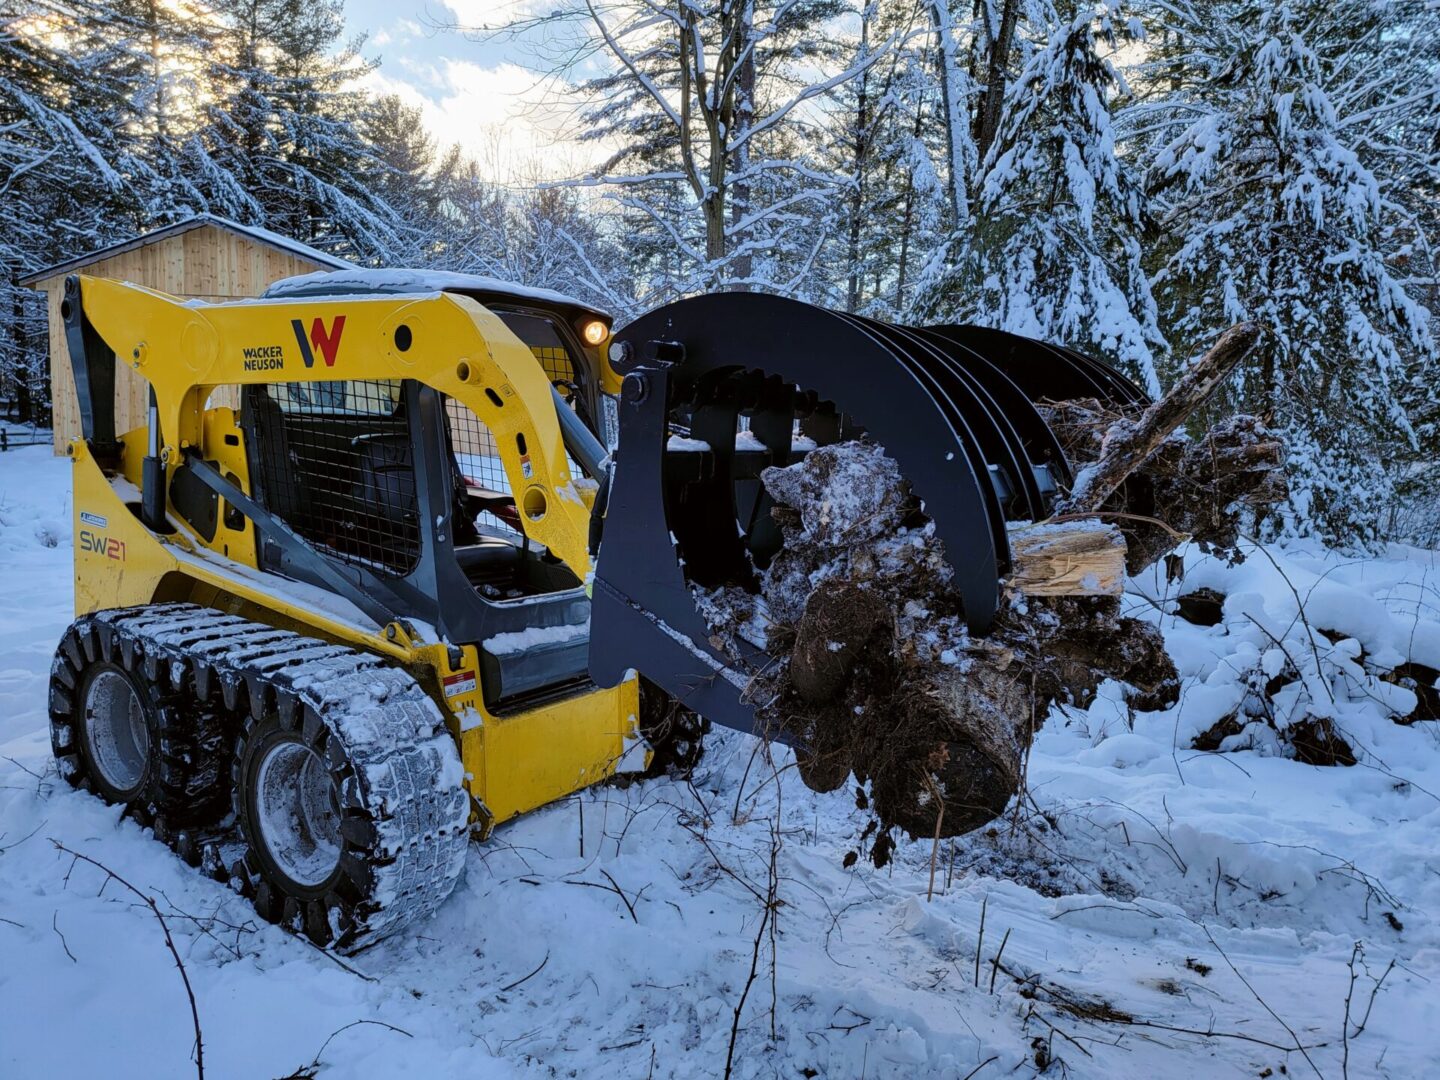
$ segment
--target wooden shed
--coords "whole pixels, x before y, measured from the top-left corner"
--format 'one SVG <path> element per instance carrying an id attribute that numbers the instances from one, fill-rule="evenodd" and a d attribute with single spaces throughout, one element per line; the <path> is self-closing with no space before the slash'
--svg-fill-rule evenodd
<path id="1" fill-rule="evenodd" d="M 256 297 L 276 280 L 320 270 L 351 269 L 351 264 L 274 233 L 210 215 L 200 215 L 43 270 L 18 282 L 47 293 L 51 390 L 55 451 L 60 454 L 80 432 L 76 393 L 59 312 L 66 275 L 78 273 L 130 282 L 182 297 L 216 301 Z M 145 423 L 149 385 L 125 365 L 117 365 L 116 428 L 120 433 Z"/>

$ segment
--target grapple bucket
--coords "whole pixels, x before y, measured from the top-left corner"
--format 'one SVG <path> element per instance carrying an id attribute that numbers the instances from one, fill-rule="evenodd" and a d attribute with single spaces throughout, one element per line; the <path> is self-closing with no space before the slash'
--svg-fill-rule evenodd
<path id="1" fill-rule="evenodd" d="M 749 587 L 782 545 L 759 474 L 765 467 L 793 464 L 813 447 L 866 435 L 895 460 L 943 542 L 972 633 L 984 634 L 996 614 L 1010 561 L 1006 522 L 1044 519 L 1056 493 L 1073 480 L 1059 444 L 1033 402 L 1086 397 L 1121 403 L 1144 401 L 1142 391 L 1107 365 L 1069 350 L 992 329 L 952 325 L 906 328 L 757 293 L 720 293 L 683 300 L 653 311 L 620 331 L 611 346 L 611 363 L 625 377 L 619 407 L 619 438 L 593 583 L 589 672 L 598 685 L 613 686 L 643 657 L 641 673 L 713 723 L 753 731 L 754 709 L 745 692 L 754 676 L 774 660 L 761 649 L 734 659 L 714 648 L 691 588 Z"/>

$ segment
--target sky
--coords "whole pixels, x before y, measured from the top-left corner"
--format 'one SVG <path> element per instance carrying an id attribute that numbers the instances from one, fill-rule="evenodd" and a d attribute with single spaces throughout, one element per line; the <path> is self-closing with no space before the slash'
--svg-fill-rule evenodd
<path id="1" fill-rule="evenodd" d="M 379 93 L 393 93 L 422 109 L 427 128 L 442 148 L 456 142 L 485 165 L 490 176 L 512 183 L 582 172 L 602 155 L 599 148 L 577 142 L 573 108 L 557 101 L 565 87 L 544 74 L 546 38 L 532 34 L 520 40 L 486 40 L 443 27 L 457 25 L 473 26 L 504 21 L 506 15 L 554 6 L 541 0 L 345 0 L 348 35 L 364 35 L 363 56 L 381 61 L 378 69 L 364 78 L 365 85 Z"/>

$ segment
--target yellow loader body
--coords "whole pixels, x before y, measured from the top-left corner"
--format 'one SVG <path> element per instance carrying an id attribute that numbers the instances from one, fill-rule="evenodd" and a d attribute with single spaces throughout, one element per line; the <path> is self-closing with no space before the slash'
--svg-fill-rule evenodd
<path id="1" fill-rule="evenodd" d="M 586 541 L 590 493 L 572 480 L 548 381 L 531 351 L 491 312 L 467 297 L 448 294 L 297 302 L 188 303 L 136 286 L 82 277 L 85 317 L 117 356 L 150 382 L 161 435 L 159 454 L 170 477 L 187 455 L 206 459 L 246 494 L 254 493 L 244 433 L 233 408 L 205 406 L 217 387 L 333 380 L 416 380 L 465 405 L 491 430 L 529 538 L 554 554 L 583 581 L 591 571 Z M 223 505 L 212 537 L 205 537 L 167 500 L 168 535 L 151 530 L 140 519 L 141 464 L 151 433 L 144 427 L 119 435 L 118 469 L 104 470 L 84 438 L 70 445 L 74 469 L 75 613 L 181 601 L 377 654 L 406 669 L 442 710 L 459 751 L 479 831 L 610 777 L 635 736 L 638 685 L 633 677 L 610 690 L 593 688 L 497 715 L 486 706 L 476 642 L 450 643 L 402 620 L 375 627 L 341 597 L 261 570 L 254 524 Z M 601 387 L 613 392 L 619 381 L 601 362 Z"/>

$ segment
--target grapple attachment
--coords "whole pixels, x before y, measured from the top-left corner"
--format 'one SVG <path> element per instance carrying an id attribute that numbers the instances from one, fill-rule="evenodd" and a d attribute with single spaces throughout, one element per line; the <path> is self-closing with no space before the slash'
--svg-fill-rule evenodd
<path id="1" fill-rule="evenodd" d="M 756 726 L 746 687 L 773 659 L 762 649 L 734 659 L 717 650 L 691 589 L 741 586 L 751 590 L 783 542 L 759 475 L 765 467 L 791 465 L 817 446 L 867 435 L 895 460 L 943 542 L 972 633 L 984 634 L 996 614 L 1010 563 L 1006 522 L 1046 518 L 1055 494 L 1073 480 L 1059 443 L 1033 402 L 1088 397 L 1125 404 L 1145 400 L 1140 390 L 1108 366 L 1070 350 L 991 329 L 961 325 L 905 328 L 759 293 L 722 293 L 682 300 L 648 314 L 619 332 L 611 346 L 611 362 L 624 379 L 619 409 L 619 438 L 593 583 L 590 671 L 598 685 L 612 686 L 640 661 L 641 672 L 682 703 L 717 723 L 748 731 Z"/>

